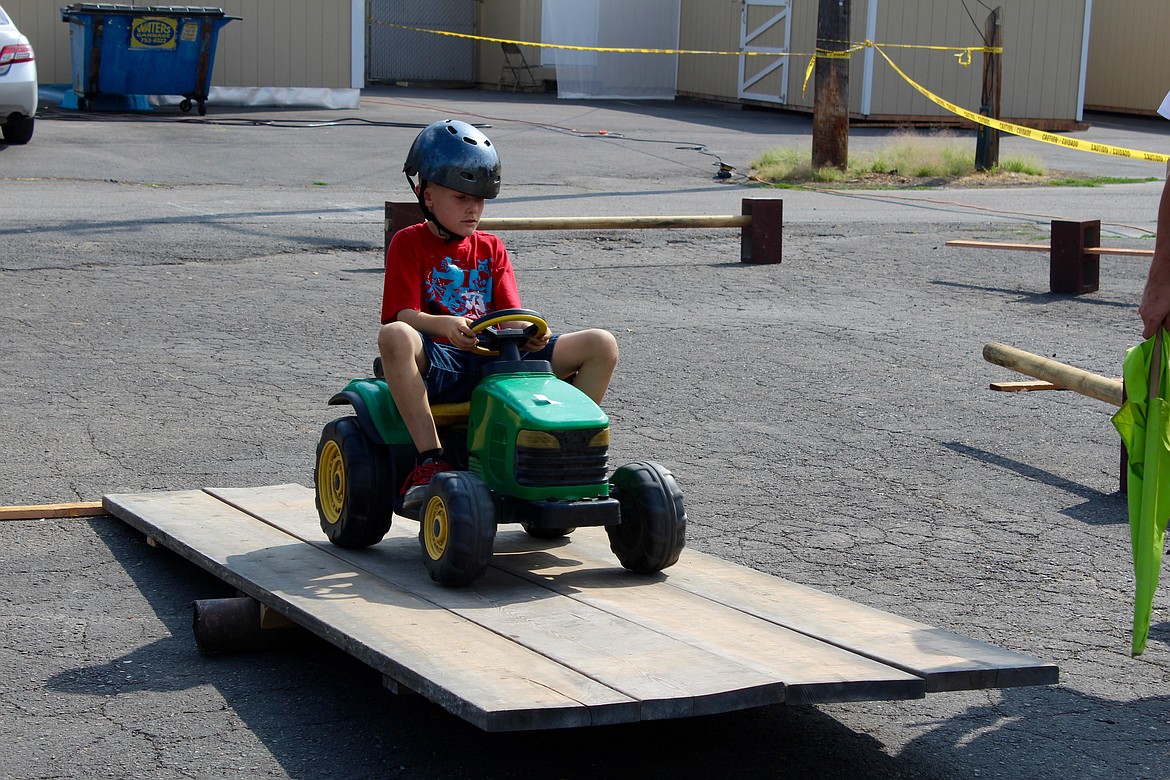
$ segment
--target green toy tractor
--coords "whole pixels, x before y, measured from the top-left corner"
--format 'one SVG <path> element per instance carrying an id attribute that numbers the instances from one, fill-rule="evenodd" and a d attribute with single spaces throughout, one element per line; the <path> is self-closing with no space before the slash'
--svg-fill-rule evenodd
<path id="1" fill-rule="evenodd" d="M 373 378 L 353 379 L 329 404 L 353 406 L 353 413 L 325 425 L 317 449 L 315 470 L 316 504 L 323 531 L 338 547 L 359 548 L 377 544 L 389 530 L 394 512 L 418 521 L 423 561 L 433 581 L 454 586 L 469 584 L 487 570 L 498 524 L 519 523 L 533 538 L 557 539 L 585 526 L 605 526 L 613 552 L 622 566 L 638 573 L 655 573 L 677 562 L 685 541 L 686 516 L 681 492 L 670 470 L 648 461 L 625 464 L 608 476 L 609 419 L 587 395 L 554 375 L 547 361 L 520 359 L 520 348 L 532 335 L 549 330 L 544 318 L 529 309 L 511 309 L 493 313 L 473 323 L 480 353 L 500 356 L 488 365 L 469 403 L 432 406 L 447 461 L 453 469 L 434 476 L 421 506 L 406 511 L 398 489 L 412 468 L 417 454 L 376 361 Z M 513 322 L 529 323 L 525 328 L 500 327 Z"/>

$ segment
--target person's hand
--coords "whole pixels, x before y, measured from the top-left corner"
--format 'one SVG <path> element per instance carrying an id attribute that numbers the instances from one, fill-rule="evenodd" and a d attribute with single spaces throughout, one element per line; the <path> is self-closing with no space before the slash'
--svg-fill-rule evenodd
<path id="1" fill-rule="evenodd" d="M 1154 336 L 1160 327 L 1170 329 L 1170 298 L 1159 301 L 1148 301 L 1144 300 L 1139 308 L 1139 313 L 1143 322 L 1143 338 L 1148 339 Z"/>
<path id="2" fill-rule="evenodd" d="M 455 316 L 447 316 L 444 320 L 442 334 L 453 346 L 465 350 L 472 350 L 476 345 L 478 340 L 472 329 L 472 322 L 466 318 Z"/>
<path id="3" fill-rule="evenodd" d="M 1162 263 L 1153 267 L 1144 290 L 1138 311 L 1143 323 L 1143 338 L 1147 339 L 1153 336 L 1161 326 L 1166 328 L 1170 313 L 1170 279 L 1165 278 L 1165 274 L 1160 272 L 1168 264 Z"/>
<path id="4" fill-rule="evenodd" d="M 542 333 L 538 333 L 530 338 L 526 342 L 521 348 L 526 352 L 540 352 L 544 347 L 549 346 L 549 341 L 552 337 L 552 330 Z"/>

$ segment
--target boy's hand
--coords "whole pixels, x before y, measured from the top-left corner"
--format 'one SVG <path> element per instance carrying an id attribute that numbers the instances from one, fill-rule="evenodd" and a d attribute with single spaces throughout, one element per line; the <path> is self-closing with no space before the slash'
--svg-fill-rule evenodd
<path id="1" fill-rule="evenodd" d="M 552 334 L 550 329 L 543 334 L 538 334 L 533 336 L 522 346 L 522 350 L 528 352 L 538 352 L 547 346 Z M 528 323 L 517 323 L 525 325 Z"/>
<path id="2" fill-rule="evenodd" d="M 472 322 L 466 318 L 454 316 L 445 317 L 444 327 L 442 335 L 455 347 L 465 350 L 472 350 L 476 345 L 478 340 L 472 329 Z"/>

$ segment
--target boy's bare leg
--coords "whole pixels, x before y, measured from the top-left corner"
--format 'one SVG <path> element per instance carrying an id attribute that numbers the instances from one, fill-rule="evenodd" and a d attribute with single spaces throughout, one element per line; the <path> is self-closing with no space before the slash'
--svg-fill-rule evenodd
<path id="1" fill-rule="evenodd" d="M 401 322 L 392 322 L 383 325 L 378 334 L 378 345 L 386 381 L 394 401 L 418 452 L 425 452 L 440 448 L 440 441 L 430 409 L 423 377 L 427 365 L 421 337 L 415 329 Z"/>
<path id="2" fill-rule="evenodd" d="M 554 374 L 563 378 L 576 373 L 573 384 L 596 403 L 601 403 L 607 391 L 619 357 L 618 345 L 612 334 L 600 329 L 589 329 L 560 335 L 553 353 L 552 365 Z"/>

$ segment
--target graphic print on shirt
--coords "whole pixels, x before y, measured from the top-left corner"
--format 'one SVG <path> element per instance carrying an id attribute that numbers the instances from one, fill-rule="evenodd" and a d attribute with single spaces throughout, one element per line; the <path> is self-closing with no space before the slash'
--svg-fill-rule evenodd
<path id="1" fill-rule="evenodd" d="M 448 257 L 430 272 L 424 284 L 425 296 L 431 308 L 443 313 L 448 313 L 474 320 L 487 314 L 491 305 L 492 282 L 490 270 L 490 258 L 480 259 L 473 268 L 462 268 L 452 258 Z"/>

